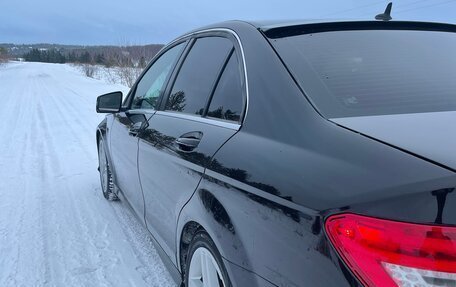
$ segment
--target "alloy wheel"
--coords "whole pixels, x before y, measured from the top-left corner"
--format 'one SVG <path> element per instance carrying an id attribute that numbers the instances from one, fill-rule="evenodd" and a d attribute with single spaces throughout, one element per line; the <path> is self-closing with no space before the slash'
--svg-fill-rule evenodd
<path id="1" fill-rule="evenodd" d="M 195 250 L 191 259 L 188 278 L 189 278 L 188 287 L 224 287 L 226 286 L 222 275 L 221 270 L 216 260 L 209 250 L 203 247 L 199 247 L 199 248 Z"/>

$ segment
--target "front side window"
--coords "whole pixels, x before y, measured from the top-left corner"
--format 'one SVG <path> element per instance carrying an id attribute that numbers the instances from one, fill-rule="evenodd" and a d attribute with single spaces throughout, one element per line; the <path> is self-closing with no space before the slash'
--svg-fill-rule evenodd
<path id="1" fill-rule="evenodd" d="M 229 39 L 220 37 L 206 37 L 197 39 L 186 58 L 177 76 L 166 105 L 165 109 L 168 110 L 192 114 L 203 115 L 207 100 L 212 91 L 218 75 L 230 52 L 233 47 L 233 45 Z"/>
<path id="2" fill-rule="evenodd" d="M 156 109 L 157 102 L 161 93 L 165 87 L 165 82 L 174 64 L 177 60 L 184 46 L 184 42 L 173 47 L 160 56 L 144 75 L 137 85 L 134 98 L 133 97 L 132 109 Z"/>
<path id="3" fill-rule="evenodd" d="M 241 80 L 238 59 L 236 53 L 233 51 L 214 92 L 207 114 L 208 117 L 216 118 L 231 121 L 239 122 L 240 120 L 243 107 L 243 97 Z"/>

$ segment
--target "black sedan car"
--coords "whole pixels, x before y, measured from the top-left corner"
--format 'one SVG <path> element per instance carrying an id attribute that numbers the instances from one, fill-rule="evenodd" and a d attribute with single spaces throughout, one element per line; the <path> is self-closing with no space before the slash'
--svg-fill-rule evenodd
<path id="1" fill-rule="evenodd" d="M 108 114 L 98 127 L 97 133 L 102 191 L 108 200 L 120 199 L 129 204 L 150 232 L 170 272 L 181 286 L 322 286 L 378 286 L 382 287 L 431 286 L 456 286 L 456 56 L 456 25 L 433 23 L 396 21 L 274 22 L 252 23 L 232 21 L 195 30 L 171 42 L 156 55 L 124 100 L 120 92 L 103 95 L 97 99 L 97 112 Z"/>

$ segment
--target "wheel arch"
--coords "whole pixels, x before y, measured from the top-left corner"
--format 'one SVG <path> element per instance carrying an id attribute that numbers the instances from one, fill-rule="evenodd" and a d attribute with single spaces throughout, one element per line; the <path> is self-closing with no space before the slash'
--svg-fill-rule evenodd
<path id="1" fill-rule="evenodd" d="M 187 254 L 191 243 L 195 235 L 200 231 L 205 231 L 207 234 L 207 230 L 201 225 L 197 222 L 192 220 L 186 223 L 183 227 L 181 233 L 179 242 L 178 255 L 178 264 L 183 277 L 186 269 Z"/>
<path id="2" fill-rule="evenodd" d="M 250 266 L 248 257 L 241 240 L 236 232 L 234 224 L 229 220 L 229 213 L 221 199 L 216 197 L 215 193 L 206 189 L 199 187 L 189 201 L 182 210 L 178 220 L 176 236 L 176 264 L 183 278 L 185 277 L 186 263 L 190 244 L 194 236 L 200 231 L 205 231 L 214 243 L 223 260 L 234 257 L 238 258 L 237 262 L 233 263 L 245 269 L 248 266 Z M 230 264 L 224 264 L 230 278 L 235 277 Z M 230 252 L 230 256 L 226 255 Z"/>

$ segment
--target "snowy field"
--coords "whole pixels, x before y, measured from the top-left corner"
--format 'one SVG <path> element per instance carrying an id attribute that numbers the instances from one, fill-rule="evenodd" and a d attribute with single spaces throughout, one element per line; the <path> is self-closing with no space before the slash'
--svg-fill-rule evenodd
<path id="1" fill-rule="evenodd" d="M 127 91 L 126 87 L 108 83 L 83 76 L 77 68 L 67 65 L 36 63 L 12 63 L 0 67 L 0 274 L 0 286 L 175 286 L 153 246 L 148 233 L 129 210 L 120 202 L 107 202 L 101 194 L 97 168 L 97 154 L 95 138 L 96 127 L 103 116 L 95 114 L 95 100 L 98 95 L 117 90 Z"/>

